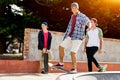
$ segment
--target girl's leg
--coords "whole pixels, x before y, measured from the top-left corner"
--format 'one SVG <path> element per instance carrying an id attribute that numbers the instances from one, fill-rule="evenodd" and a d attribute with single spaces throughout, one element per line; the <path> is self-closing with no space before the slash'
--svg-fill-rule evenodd
<path id="1" fill-rule="evenodd" d="M 98 47 L 93 47 L 92 50 L 93 54 L 92 52 L 92 60 L 98 69 L 99 65 L 100 66 L 98 62 L 95 58 L 94 56 L 98 49 Z"/>
<path id="2" fill-rule="evenodd" d="M 87 47 L 86 50 L 88 63 L 88 71 L 91 72 L 92 72 L 92 61 L 91 52 L 91 48 L 89 47 Z"/>

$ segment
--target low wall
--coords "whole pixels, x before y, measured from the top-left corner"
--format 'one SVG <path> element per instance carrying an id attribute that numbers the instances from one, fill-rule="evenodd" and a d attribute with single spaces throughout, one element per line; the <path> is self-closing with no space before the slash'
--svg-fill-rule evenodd
<path id="1" fill-rule="evenodd" d="M 40 67 L 39 61 L 24 60 L 0 60 L 0 73 L 37 73 L 41 72 Z M 118 63 L 111 63 L 105 62 L 107 63 L 101 63 L 99 64 L 103 65 L 107 64 L 108 65 L 107 70 L 108 71 L 120 71 L 120 66 L 119 68 L 120 64 Z M 88 72 L 87 68 L 86 64 L 87 66 L 87 62 L 80 61 L 78 62 L 77 63 L 77 68 L 78 72 Z M 65 62 L 66 65 L 64 67 L 65 69 L 70 70 L 71 68 L 71 62 Z M 50 66 L 49 68 L 49 71 L 50 73 L 54 73 L 63 72 L 59 70 L 54 70 L 50 69 Z M 97 71 L 98 70 L 95 66 L 94 64 L 93 66 L 93 71 Z M 51 63 L 56 64 L 57 64 L 57 61 L 50 61 Z"/>
<path id="2" fill-rule="evenodd" d="M 101 54 L 96 54 L 95 56 L 98 61 L 103 62 L 118 62 L 119 64 L 120 60 L 120 40 L 116 39 L 114 39 L 104 38 L 103 51 L 103 53 Z M 25 29 L 24 44 L 24 58 L 27 60 L 39 60 L 38 49 L 37 47 L 38 43 L 38 31 L 40 30 L 36 29 L 31 29 L 27 28 Z M 64 33 L 60 32 L 51 31 L 53 39 L 52 37 L 52 43 L 51 48 L 53 60 L 59 60 L 59 45 L 61 42 L 63 38 Z M 85 54 L 83 54 L 83 44 L 82 44 L 79 49 L 79 50 L 76 55 L 77 55 L 77 60 L 80 61 L 86 61 L 87 59 Z M 69 48 L 65 50 L 65 54 L 66 52 L 64 59 L 64 60 L 69 61 L 71 60 L 69 49 Z"/>

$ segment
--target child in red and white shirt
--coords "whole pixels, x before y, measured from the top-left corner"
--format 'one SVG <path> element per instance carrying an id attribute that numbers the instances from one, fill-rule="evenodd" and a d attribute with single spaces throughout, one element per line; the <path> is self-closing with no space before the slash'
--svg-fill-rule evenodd
<path id="1" fill-rule="evenodd" d="M 38 48 L 40 56 L 40 65 L 41 73 L 48 73 L 48 60 L 50 57 L 50 52 L 51 44 L 52 36 L 50 32 L 48 30 L 48 23 L 47 22 L 43 22 L 41 25 L 42 29 L 43 30 L 39 31 L 38 36 Z M 46 67 L 46 65 L 47 65 L 47 66 Z"/>

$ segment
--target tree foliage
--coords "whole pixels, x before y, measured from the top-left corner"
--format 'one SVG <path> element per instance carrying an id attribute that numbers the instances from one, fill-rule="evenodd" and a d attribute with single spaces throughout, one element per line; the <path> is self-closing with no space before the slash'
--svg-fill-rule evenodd
<path id="1" fill-rule="evenodd" d="M 23 8 L 24 8 L 22 5 L 18 5 L 21 4 L 15 0 L 1 0 L 0 4 L 1 4 L 0 10 L 2 10 L 2 12 L 0 14 L 2 14 L 0 17 L 0 51 L 1 53 L 6 52 L 6 50 L 7 46 L 11 43 L 13 43 L 14 39 L 16 39 L 21 43 L 22 43 L 24 39 L 23 40 L 24 36 L 24 29 L 28 27 L 33 28 L 38 28 L 38 27 L 40 23 L 40 17 L 36 16 L 31 12 L 28 12 L 24 9 L 23 14 L 24 15 L 17 14 L 13 12 L 12 12 L 10 4 L 15 4 Z M 8 42 L 7 44 L 6 46 L 6 42 Z"/>
<path id="2" fill-rule="evenodd" d="M 29 5 L 28 2 L 27 4 L 28 0 L 24 0 L 27 1 L 23 4 L 25 4 L 25 8 L 31 10 L 29 11 L 33 11 L 34 14 L 39 16 L 43 18 L 44 20 L 49 21 L 47 22 L 51 25 L 49 25 L 49 29 L 52 30 L 65 32 L 67 26 L 70 18 L 71 12 L 70 8 L 70 4 L 75 1 L 79 3 L 80 7 L 80 11 L 85 14 L 90 18 L 94 17 L 98 19 L 99 28 L 100 27 L 102 28 L 104 33 L 104 37 L 111 38 L 113 38 L 120 39 L 120 9 L 120 1 L 118 2 L 114 2 L 117 0 L 72 0 L 66 1 L 68 0 L 61 0 L 63 1 L 59 3 L 59 4 L 47 7 L 42 5 L 38 5 L 34 0 L 29 0 Z M 31 2 L 32 4 L 32 5 L 30 4 Z M 113 2 L 110 2 L 111 1 Z"/>
<path id="3" fill-rule="evenodd" d="M 70 8 L 70 4 L 75 1 L 79 3 L 80 7 L 80 11 L 85 14 L 90 18 L 94 17 L 98 19 L 98 23 L 101 28 L 102 28 L 104 33 L 104 37 L 120 39 L 120 2 L 118 3 L 113 0 L 114 2 L 115 3 L 108 1 L 110 0 L 60 0 L 60 2 L 57 0 L 52 0 L 53 2 L 51 3 L 57 3 L 57 5 L 53 5 L 49 6 L 45 3 L 44 5 L 41 5 L 36 2 L 37 1 L 42 2 L 40 1 L 49 1 L 47 0 L 23 0 L 23 2 L 20 1 L 22 0 L 0 0 L 0 49 L 3 50 L 1 49 L 5 50 L 6 42 L 7 41 L 11 42 L 16 38 L 21 42 L 23 42 L 24 32 L 24 28 L 28 28 L 26 27 L 33 28 L 37 28 L 37 30 L 40 26 L 40 23 L 43 21 L 47 21 L 49 24 L 49 29 L 54 31 L 58 31 L 65 32 L 67 26 L 70 18 L 71 13 L 72 15 Z M 22 16 L 11 12 L 11 7 L 9 7 L 9 4 L 15 4 L 23 8 L 23 14 Z M 0 52 L 4 52 L 2 51 L 0 51 Z M 59 2 L 56 2 L 57 1 Z"/>

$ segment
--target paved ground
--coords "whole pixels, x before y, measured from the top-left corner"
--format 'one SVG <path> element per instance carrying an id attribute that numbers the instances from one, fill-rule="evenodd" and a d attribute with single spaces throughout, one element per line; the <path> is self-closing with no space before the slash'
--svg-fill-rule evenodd
<path id="1" fill-rule="evenodd" d="M 0 80 L 57 80 L 55 79 L 60 80 L 74 80 L 72 79 L 77 80 L 120 80 L 120 71 L 115 71 L 117 72 L 113 71 L 108 71 L 104 72 L 91 72 L 93 73 L 89 72 L 91 73 L 87 72 L 83 72 L 75 74 L 71 74 L 59 73 L 51 73 L 47 74 L 33 73 L 18 73 L 4 74 L 0 74 Z"/>
<path id="2" fill-rule="evenodd" d="M 58 76 L 64 74 L 62 73 L 53 73 L 45 74 L 31 73 L 25 74 L 27 73 L 13 73 L 15 74 L 12 73 L 10 74 L 0 74 L 0 80 L 56 80 L 56 79 Z"/>

